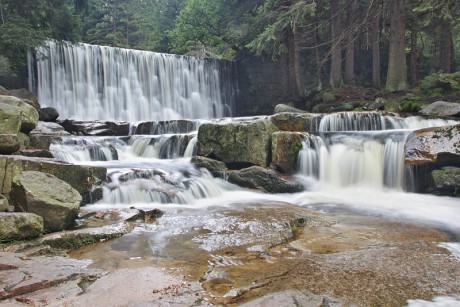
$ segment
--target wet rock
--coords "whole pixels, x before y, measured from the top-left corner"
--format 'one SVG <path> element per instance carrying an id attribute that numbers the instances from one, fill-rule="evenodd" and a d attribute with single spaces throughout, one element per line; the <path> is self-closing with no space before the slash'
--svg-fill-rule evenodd
<path id="1" fill-rule="evenodd" d="M 430 173 L 429 184 L 428 191 L 435 194 L 442 195 L 456 196 L 460 196 L 460 168 L 456 167 L 443 167 L 442 169 L 434 170 Z"/>
<path id="2" fill-rule="evenodd" d="M 255 121 L 241 122 L 237 123 L 217 124 L 210 123 L 201 125 L 198 134 L 198 140 L 200 148 L 200 155 L 210 157 L 224 162 L 230 167 L 240 168 L 243 165 L 252 165 L 267 166 L 270 164 L 271 148 L 271 134 L 279 129 L 270 121 L 266 120 L 257 120 Z"/>
<path id="3" fill-rule="evenodd" d="M 23 150 L 29 147 L 30 145 L 30 139 L 28 135 L 21 132 L 20 131 L 17 135 L 20 143 L 20 149 Z"/>
<path id="4" fill-rule="evenodd" d="M 55 158 L 49 150 L 41 149 L 23 149 L 25 150 L 20 150 L 14 153 L 17 155 L 20 155 L 28 157 L 47 158 Z"/>
<path id="5" fill-rule="evenodd" d="M 78 260 L 69 258 L 57 257 L 38 257 L 26 258 L 24 254 L 16 253 L 0 253 L 0 264 L 13 264 L 10 269 L 6 270 L 0 271 L 0 300 L 16 297 L 45 289 L 52 292 L 53 288 L 65 283 L 73 281 L 77 283 L 87 280 L 94 280 L 103 275 L 103 271 L 94 269 L 87 268 L 91 262 L 86 260 Z"/>
<path id="6" fill-rule="evenodd" d="M 0 86 L 0 95 L 4 95 L 8 96 L 10 95 L 8 90 L 2 86 Z"/>
<path id="7" fill-rule="evenodd" d="M 17 135 L 15 134 L 0 134 L 0 154 L 4 154 L 8 155 L 13 153 L 20 149 L 20 141 Z"/>
<path id="8" fill-rule="evenodd" d="M 437 101 L 435 102 L 430 104 L 424 107 L 420 112 L 421 114 L 433 116 L 448 117 L 460 117 L 460 103 L 455 102 Z"/>
<path id="9" fill-rule="evenodd" d="M 285 113 L 279 113 L 274 115 L 270 118 L 273 123 L 279 130 L 284 131 L 297 131 L 299 132 L 310 131 L 313 123 L 315 119 L 320 117 L 320 114 L 306 113 L 301 114 L 295 113 L 289 113 L 283 112 Z"/>
<path id="10" fill-rule="evenodd" d="M 432 164 L 444 166 L 456 166 L 460 165 L 460 125 L 454 125 L 443 127 L 418 130 L 411 134 L 406 141 L 405 152 L 405 163 L 409 165 L 423 165 Z"/>
<path id="11" fill-rule="evenodd" d="M 7 198 L 0 194 L 0 212 L 5 212 L 9 211 L 9 202 Z"/>
<path id="12" fill-rule="evenodd" d="M 36 128 L 29 133 L 30 141 L 30 147 L 40 149 L 48 150 L 52 142 L 56 142 L 61 140 L 61 136 L 65 136 L 70 135 L 62 126 L 56 123 L 47 122 L 39 121 Z"/>
<path id="13" fill-rule="evenodd" d="M 257 166 L 254 166 L 240 170 L 228 172 L 228 181 L 245 188 L 261 190 L 268 193 L 292 193 L 299 192 L 304 190 L 303 186 L 290 180 L 273 170 L 264 168 Z"/>
<path id="14" fill-rule="evenodd" d="M 36 126 L 38 122 L 39 116 L 38 111 L 33 107 L 22 100 L 16 97 L 12 96 L 0 96 L 0 103 L 2 103 L 17 107 L 21 110 L 21 124 L 20 131 L 24 133 L 28 133 L 33 130 Z"/>
<path id="15" fill-rule="evenodd" d="M 96 121 L 85 121 L 67 120 L 60 122 L 60 123 L 68 133 L 79 135 L 106 136 L 122 136 L 129 135 L 130 124 L 127 122 Z"/>
<path id="16" fill-rule="evenodd" d="M 302 147 L 302 142 L 307 135 L 306 133 L 294 132 L 275 132 L 272 136 L 272 167 L 284 173 L 291 174 L 297 172 L 297 164 L 298 154 Z"/>
<path id="17" fill-rule="evenodd" d="M 67 183 L 50 174 L 32 171 L 25 171 L 13 179 L 12 190 L 9 195 L 12 202 L 16 209 L 27 212 L 36 214 L 42 217 L 44 221 L 44 226 L 47 231 L 58 231 L 74 227 L 82 199 L 81 195 Z"/>
<path id="18" fill-rule="evenodd" d="M 285 104 L 279 104 L 275 106 L 273 115 L 274 114 L 285 112 L 294 113 L 306 113 L 306 111 L 293 107 L 290 106 Z"/>
<path id="19" fill-rule="evenodd" d="M 18 107 L 3 103 L 0 103 L 0 134 L 17 134 L 20 130 L 22 117 L 21 116 L 22 112 Z"/>
<path id="20" fill-rule="evenodd" d="M 142 122 L 137 125 L 135 130 L 135 134 L 150 135 L 172 134 L 170 133 L 178 134 L 183 134 L 192 132 L 198 130 L 198 122 L 189 120 L 172 120 L 168 121 L 156 121 Z"/>
<path id="21" fill-rule="evenodd" d="M 59 114 L 57 110 L 53 107 L 44 107 L 46 108 L 41 108 L 40 119 L 41 121 L 48 122 L 55 122 L 59 116 Z"/>
<path id="22" fill-rule="evenodd" d="M 138 209 L 138 213 L 127 219 L 125 220 L 130 221 L 135 221 L 139 222 L 139 221 L 147 223 L 151 223 L 153 222 L 164 214 L 164 212 L 158 209 L 146 210 Z"/>
<path id="23" fill-rule="evenodd" d="M 379 97 L 377 98 L 376 98 L 374 102 L 372 102 L 368 105 L 366 107 L 367 110 L 375 110 L 375 111 L 379 110 L 383 110 L 385 107 L 385 100 L 383 98 Z"/>
<path id="24" fill-rule="evenodd" d="M 43 233 L 44 227 L 44 223 L 42 217 L 32 213 L 6 213 L 0 212 L 0 243 L 4 243 L 19 240 L 31 239 L 35 238 L 39 236 Z"/>
<path id="25" fill-rule="evenodd" d="M 75 189 L 83 196 L 92 187 L 92 183 L 99 184 L 103 181 L 105 181 L 107 170 L 106 168 L 80 165 L 75 165 L 57 161 L 52 159 L 26 157 L 17 155 L 11 156 L 0 156 L 0 192 L 7 195 L 11 190 L 12 181 L 14 177 L 24 171 L 37 171 L 51 174 L 71 185 Z"/>
<path id="26" fill-rule="evenodd" d="M 239 306 L 244 307 L 253 307 L 276 306 L 294 307 L 303 306 L 310 306 L 321 307 L 325 306 L 332 307 L 339 307 L 346 306 L 340 300 L 321 295 L 317 295 L 310 292 L 306 290 L 289 290 L 285 291 L 268 294 L 262 297 L 248 302 Z"/>
<path id="27" fill-rule="evenodd" d="M 195 156 L 191 158 L 191 163 L 195 164 L 197 168 L 204 168 L 208 170 L 213 176 L 217 177 L 221 177 L 227 168 L 224 162 L 200 156 Z"/>

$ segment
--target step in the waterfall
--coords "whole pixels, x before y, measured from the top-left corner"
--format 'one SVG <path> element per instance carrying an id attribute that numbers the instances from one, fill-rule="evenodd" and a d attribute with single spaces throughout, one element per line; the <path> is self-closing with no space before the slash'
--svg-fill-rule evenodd
<path id="1" fill-rule="evenodd" d="M 191 157 L 196 151 L 195 147 L 196 141 L 196 133 L 191 133 L 189 134 L 174 134 L 152 135 L 133 135 L 128 138 L 127 142 L 130 147 L 130 152 L 138 157 L 165 159 L 173 159 L 183 157 Z"/>
<path id="2" fill-rule="evenodd" d="M 137 123 L 133 128 L 134 134 L 147 135 L 177 134 L 185 134 L 197 131 L 202 121 L 198 120 L 169 120 L 167 121 L 149 121 Z"/>

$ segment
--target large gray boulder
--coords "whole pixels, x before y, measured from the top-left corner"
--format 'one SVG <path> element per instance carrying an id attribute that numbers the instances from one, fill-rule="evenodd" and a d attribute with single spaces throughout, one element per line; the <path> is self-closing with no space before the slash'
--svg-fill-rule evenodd
<path id="1" fill-rule="evenodd" d="M 293 181 L 292 181 L 273 170 L 257 166 L 254 166 L 240 170 L 228 172 L 228 181 L 230 182 L 246 188 L 258 190 L 268 193 L 293 193 L 300 192 L 304 190 L 303 186 Z"/>
<path id="2" fill-rule="evenodd" d="M 204 168 L 208 170 L 214 177 L 222 177 L 224 174 L 227 168 L 225 164 L 223 162 L 201 156 L 195 156 L 191 158 L 191 163 L 196 164 L 194 165 L 198 168 Z"/>
<path id="3" fill-rule="evenodd" d="M 270 165 L 271 159 L 271 135 L 279 129 L 269 120 L 257 120 L 253 121 L 221 124 L 209 123 L 201 125 L 198 132 L 198 139 L 201 155 L 209 157 L 225 162 L 227 166 L 239 168 L 242 165 L 257 165 L 265 167 Z"/>
<path id="4" fill-rule="evenodd" d="M 0 102 L 0 134 L 16 134 L 20 131 L 21 125 L 22 113 L 20 108 L 3 103 Z"/>
<path id="5" fill-rule="evenodd" d="M 425 165 L 434 164 L 446 166 L 451 165 L 460 165 L 460 125 L 452 125 L 443 127 L 418 130 L 412 133 L 407 139 L 405 149 L 405 163 L 409 165 Z"/>
<path id="6" fill-rule="evenodd" d="M 20 148 L 20 141 L 17 135 L 15 134 L 0 134 L 0 154 L 11 154 L 19 150 Z"/>
<path id="7" fill-rule="evenodd" d="M 456 196 L 460 196 L 460 167 L 443 167 L 442 169 L 438 169 L 434 170 L 430 173 L 429 180 L 429 184 L 428 191 L 434 194 L 443 195 Z"/>
<path id="8" fill-rule="evenodd" d="M 26 171 L 14 178 L 10 198 L 17 211 L 22 211 L 36 214 L 42 217 L 44 221 L 44 226 L 47 231 L 58 231 L 72 228 L 75 224 L 75 218 L 77 217 L 82 199 L 81 195 L 67 183 L 50 174 L 32 171 Z"/>
<path id="9" fill-rule="evenodd" d="M 280 113 L 282 112 L 299 113 L 306 113 L 306 111 L 300 109 L 284 104 L 279 104 L 275 106 L 274 110 L 274 114 Z"/>
<path id="10" fill-rule="evenodd" d="M 430 104 L 424 107 L 419 113 L 431 116 L 452 117 L 459 117 L 460 115 L 460 103 L 455 102 L 437 101 L 435 102 Z"/>
<path id="11" fill-rule="evenodd" d="M 45 108 L 41 108 L 40 116 L 40 120 L 46 122 L 55 122 L 59 116 L 59 114 L 57 110 L 53 107 L 43 107 Z"/>
<path id="12" fill-rule="evenodd" d="M 43 219 L 39 216 L 35 214 L 31 213 L 4 213 L 0 212 L 0 243 L 3 243 L 18 240 L 30 239 L 35 238 L 39 236 L 43 233 L 44 227 Z"/>
<path id="13" fill-rule="evenodd" d="M 296 132 L 288 132 L 283 131 L 279 132 L 275 132 L 272 136 L 272 167 L 284 173 L 292 174 L 296 172 L 298 168 L 297 167 L 298 154 L 302 147 L 302 142 L 307 135 L 306 133 Z"/>
<path id="14" fill-rule="evenodd" d="M 32 106 L 28 104 L 19 98 L 12 96 L 0 96 L 0 103 L 4 103 L 13 106 L 18 107 L 21 111 L 21 129 L 20 127 L 21 132 L 28 133 L 33 130 L 36 126 L 38 122 L 39 118 L 39 114 L 37 110 Z"/>
<path id="15" fill-rule="evenodd" d="M 39 121 L 35 129 L 29 133 L 30 143 L 30 147 L 32 148 L 48 150 L 51 144 L 56 141 L 60 141 L 62 136 L 67 136 L 71 134 L 64 130 L 62 126 L 57 123 L 51 122 L 47 122 Z"/>
<path id="16" fill-rule="evenodd" d="M 0 95 L 9 95 L 9 93 L 7 89 L 2 86 L 0 86 Z"/>
<path id="17" fill-rule="evenodd" d="M 107 170 L 106 168 L 92 166 L 78 165 L 71 164 L 57 161 L 53 159 L 37 158 L 16 155 L 8 156 L 0 156 L 0 193 L 7 194 L 11 191 L 13 179 L 24 171 L 37 171 L 51 174 L 68 183 L 82 195 L 86 195 L 92 186 L 91 183 L 99 184 L 103 181 L 105 181 Z"/>

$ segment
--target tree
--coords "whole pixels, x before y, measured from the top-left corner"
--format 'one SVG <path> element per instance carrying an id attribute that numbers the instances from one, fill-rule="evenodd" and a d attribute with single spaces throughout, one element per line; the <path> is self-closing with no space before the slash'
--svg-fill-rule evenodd
<path id="1" fill-rule="evenodd" d="M 73 1 L 69 0 L 2 0 L 0 3 L 1 21 L 0 28 L 0 54 L 7 58 L 11 69 L 15 73 L 20 76 L 25 76 L 26 72 L 26 54 L 29 49 L 40 45 L 48 38 L 73 41 L 78 38 L 79 26 L 78 20 L 73 12 Z"/>
<path id="2" fill-rule="evenodd" d="M 354 70 L 355 45 L 356 35 L 354 34 L 355 16 L 355 0 L 351 0 L 347 7 L 347 27 L 349 32 L 347 40 L 345 59 L 345 67 L 344 80 L 346 84 L 354 84 L 355 75 Z"/>
<path id="3" fill-rule="evenodd" d="M 390 0 L 390 11 L 391 15 L 390 22 L 390 41 L 387 78 L 385 89 L 390 92 L 406 90 L 408 86 L 407 83 L 407 69 L 405 47 L 405 27 L 404 16 L 405 0 Z"/>
<path id="4" fill-rule="evenodd" d="M 331 45 L 332 43 L 331 52 L 331 57 L 330 80 L 330 84 L 332 88 L 337 88 L 341 87 L 343 82 L 342 75 L 342 50 L 340 34 L 340 25 L 339 4 L 339 0 L 330 0 L 331 29 Z"/>

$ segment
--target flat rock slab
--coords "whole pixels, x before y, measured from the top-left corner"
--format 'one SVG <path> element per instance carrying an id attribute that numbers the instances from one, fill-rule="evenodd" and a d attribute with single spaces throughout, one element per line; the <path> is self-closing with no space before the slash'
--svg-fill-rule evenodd
<path id="1" fill-rule="evenodd" d="M 89 269 L 88 266 L 92 262 L 87 260 L 81 260 L 59 257 L 37 257 L 27 258 L 24 254 L 0 253 L 0 300 L 3 300 L 36 291 L 53 287 L 71 280 L 92 279 L 102 276 L 103 270 Z"/>

